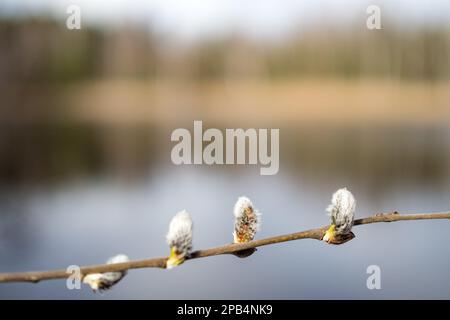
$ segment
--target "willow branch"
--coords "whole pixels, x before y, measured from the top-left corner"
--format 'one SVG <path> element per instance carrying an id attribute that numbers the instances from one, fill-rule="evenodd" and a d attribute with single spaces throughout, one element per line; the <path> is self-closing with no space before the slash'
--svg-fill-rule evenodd
<path id="1" fill-rule="evenodd" d="M 236 254 L 245 250 L 249 250 L 268 245 L 297 240 L 302 239 L 309 239 L 322 240 L 325 232 L 329 226 L 288 234 L 266 238 L 245 243 L 235 244 L 230 244 L 203 250 L 194 251 L 187 260 L 202 258 L 219 255 L 228 254 Z M 155 258 L 140 260 L 136 260 L 123 263 L 86 266 L 80 268 L 81 274 L 84 276 L 91 273 L 101 273 L 143 268 L 165 268 L 168 257 Z M 402 215 L 397 212 L 391 212 L 393 213 L 379 214 L 360 219 L 354 221 L 354 226 L 384 222 L 390 222 L 412 220 L 450 219 L 450 212 L 440 213 L 410 214 L 406 215 Z M 0 273 L 0 282 L 38 282 L 43 280 L 60 279 L 67 278 L 69 275 L 65 269 L 58 270 L 31 272 L 5 273 Z"/>

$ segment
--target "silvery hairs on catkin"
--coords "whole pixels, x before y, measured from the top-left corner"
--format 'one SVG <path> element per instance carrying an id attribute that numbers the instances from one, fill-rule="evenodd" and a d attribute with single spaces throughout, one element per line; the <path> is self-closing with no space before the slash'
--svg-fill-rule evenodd
<path id="1" fill-rule="evenodd" d="M 169 226 L 169 230 L 166 237 L 167 242 L 170 247 L 174 247 L 178 253 L 185 257 L 189 255 L 192 250 L 192 245 L 193 223 L 191 217 L 187 211 L 184 210 L 177 213 L 172 219 Z"/>
<path id="2" fill-rule="evenodd" d="M 115 283 L 122 279 L 127 273 L 127 269 L 123 271 L 113 272 L 109 272 L 103 273 L 103 277 L 108 280 Z M 105 263 L 108 264 L 112 264 L 128 262 L 130 261 L 128 257 L 129 256 L 127 256 L 123 254 L 119 254 L 117 255 L 112 257 Z"/>
<path id="3" fill-rule="evenodd" d="M 105 290 L 109 289 L 117 283 L 127 274 L 126 270 L 122 271 L 101 273 L 97 273 L 89 274 L 84 277 L 83 282 L 89 285 L 94 291 L 101 290 Z M 105 264 L 111 264 L 122 263 L 130 261 L 128 257 L 124 254 L 120 254 L 110 258 Z"/>
<path id="4" fill-rule="evenodd" d="M 338 190 L 334 193 L 332 197 L 331 204 L 328 206 L 327 211 L 331 217 L 331 221 L 336 227 L 336 234 L 345 234 L 350 232 L 353 225 L 355 209 L 356 207 L 356 201 L 352 193 L 346 188 L 343 188 Z"/>

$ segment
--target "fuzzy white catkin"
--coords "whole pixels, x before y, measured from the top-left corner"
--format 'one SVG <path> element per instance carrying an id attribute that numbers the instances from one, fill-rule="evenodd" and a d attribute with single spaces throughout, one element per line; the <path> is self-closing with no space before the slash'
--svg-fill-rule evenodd
<path id="1" fill-rule="evenodd" d="M 336 191 L 333 195 L 331 200 L 331 204 L 328 206 L 327 211 L 331 217 L 331 222 L 335 224 L 336 228 L 336 234 L 345 234 L 350 232 L 353 225 L 356 205 L 356 201 L 352 193 L 346 188 L 343 188 Z"/>
<path id="2" fill-rule="evenodd" d="M 116 283 L 120 280 L 128 273 L 125 269 L 124 271 L 116 272 L 111 272 L 103 273 L 103 277 L 108 280 L 112 282 Z M 129 260 L 128 256 L 127 256 L 123 254 L 119 254 L 115 256 L 110 258 L 106 263 L 107 264 L 112 264 L 128 262 Z"/>
<path id="3" fill-rule="evenodd" d="M 187 211 L 184 210 L 177 213 L 172 219 L 169 226 L 169 230 L 166 236 L 166 239 L 169 246 L 176 249 L 177 253 L 184 257 L 188 256 L 192 250 L 193 226 L 193 222 L 190 215 Z"/>
<path id="4" fill-rule="evenodd" d="M 89 274 L 84 277 L 83 282 L 89 284 L 93 290 L 105 290 L 110 289 L 113 285 L 117 283 L 127 274 L 126 270 L 122 271 L 101 273 Z M 111 264 L 129 262 L 129 257 L 123 254 L 119 254 L 108 259 L 107 264 Z"/>
<path id="5" fill-rule="evenodd" d="M 233 234 L 235 242 L 245 242 L 253 240 L 256 232 L 260 230 L 261 222 L 261 213 L 259 213 L 257 209 L 254 208 L 253 204 L 249 198 L 244 196 L 239 198 L 235 204 L 233 212 L 235 217 L 234 228 L 234 232 Z"/>

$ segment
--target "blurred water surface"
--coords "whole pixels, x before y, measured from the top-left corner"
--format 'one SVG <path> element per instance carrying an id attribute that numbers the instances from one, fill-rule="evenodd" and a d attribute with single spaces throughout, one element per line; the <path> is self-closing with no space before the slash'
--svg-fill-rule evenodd
<path id="1" fill-rule="evenodd" d="M 198 249 L 229 243 L 232 238 L 232 207 L 238 196 L 248 195 L 263 214 L 263 226 L 259 238 L 321 226 L 329 222 L 324 210 L 334 190 L 347 185 L 358 199 L 357 217 L 395 210 L 406 213 L 450 210 L 450 135 L 447 127 L 395 128 L 281 128 L 280 173 L 274 176 L 260 176 L 258 167 L 236 166 L 175 166 L 170 161 L 170 129 L 142 128 L 113 131 L 109 129 L 69 127 L 32 130 L 26 135 L 36 143 L 41 135 L 65 135 L 64 143 L 76 150 L 75 154 L 92 154 L 62 167 L 64 156 L 57 141 L 46 139 L 34 148 L 45 150 L 45 155 L 35 160 L 37 175 L 29 167 L 26 175 L 17 174 L 25 169 L 11 161 L 9 167 L 15 175 L 5 178 L 0 194 L 0 271 L 23 271 L 65 267 L 72 264 L 97 264 L 118 253 L 125 253 L 134 259 L 165 255 L 169 252 L 164 239 L 171 216 L 183 208 L 191 211 L 195 224 L 194 246 Z M 37 284 L 0 284 L 0 298 L 7 298 L 240 298 L 450 298 L 450 262 L 447 243 L 449 221 L 417 221 L 355 227 L 356 239 L 342 246 L 329 246 L 317 241 L 305 240 L 264 247 L 245 260 L 231 256 L 221 256 L 191 261 L 172 271 L 150 269 L 133 271 L 109 293 L 93 294 L 86 286 L 81 290 L 68 290 L 64 281 L 50 281 Z M 374 264 L 380 266 L 382 274 L 381 290 L 368 290 L 366 286 L 366 267 Z M 122 148 L 111 153 L 107 141 L 113 132 L 115 141 L 122 141 Z M 76 149 L 76 143 L 84 134 L 86 141 L 79 147 L 91 149 L 91 153 Z M 25 144 L 18 144 L 14 149 L 22 160 Z"/>

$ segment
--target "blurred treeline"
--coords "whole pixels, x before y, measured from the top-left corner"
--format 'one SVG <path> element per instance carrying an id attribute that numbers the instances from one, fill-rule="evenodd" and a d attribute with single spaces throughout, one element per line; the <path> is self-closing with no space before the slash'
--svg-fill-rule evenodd
<path id="1" fill-rule="evenodd" d="M 362 179 L 369 180 L 396 162 L 399 175 L 405 172 L 405 160 L 410 164 L 409 171 L 413 177 L 425 172 L 444 177 L 448 162 L 441 152 L 448 144 L 440 138 L 449 136 L 438 131 L 420 131 L 416 136 L 410 127 L 400 132 L 383 129 L 382 139 L 377 128 L 370 128 L 371 117 L 381 111 L 383 122 L 398 110 L 402 119 L 424 118 L 447 104 L 446 94 L 440 83 L 450 79 L 450 30 L 416 27 L 410 30 L 384 24 L 382 30 L 370 31 L 363 25 L 343 28 L 321 25 L 307 29 L 294 30 L 283 38 L 259 40 L 248 38 L 236 32 L 223 37 L 188 43 L 134 25 L 91 27 L 84 25 L 81 30 L 67 30 L 64 21 L 47 18 L 0 20 L 0 185 L 61 180 L 68 176 L 88 176 L 112 172 L 121 176 L 140 176 L 161 159 L 168 162 L 170 128 L 165 128 L 163 119 L 197 119 L 211 114 L 216 121 L 246 107 L 255 126 L 260 115 L 288 115 L 274 120 L 274 126 L 282 125 L 279 119 L 292 119 L 296 130 L 285 137 L 295 137 L 283 145 L 295 166 L 301 166 L 311 172 L 339 172 L 349 163 L 354 174 L 354 162 L 361 158 Z M 317 125 L 304 119 L 299 126 L 295 121 L 307 118 L 308 113 L 333 114 L 348 114 L 359 111 L 369 114 L 337 128 L 310 132 L 304 124 Z M 345 78 L 375 78 L 419 81 L 413 88 L 392 87 L 391 83 L 351 89 L 339 83 Z M 263 84 L 254 88 L 244 82 L 298 78 L 318 78 L 309 85 L 308 80 L 288 85 Z M 351 147 L 351 161 L 344 157 L 340 161 L 334 154 Z M 214 80 L 244 80 L 242 88 L 229 86 L 231 82 Z M 400 156 L 380 161 L 380 154 L 391 155 L 395 148 Z M 99 85 L 109 79 L 120 79 L 119 84 Z M 322 79 L 327 77 L 340 78 L 324 86 Z M 117 122 L 101 121 L 112 113 Z M 217 86 L 203 88 L 203 82 L 211 82 Z M 192 82 L 199 82 L 199 87 L 184 85 Z M 348 135 L 362 139 L 349 142 Z M 386 99 L 371 99 L 387 93 Z M 392 136 L 402 137 L 401 141 L 392 141 Z M 410 99 L 419 101 L 410 107 Z M 156 88 L 158 80 L 164 85 Z M 121 123 L 122 119 L 136 119 Z M 446 118 L 437 113 L 437 119 Z M 73 119 L 88 119 L 79 122 Z"/>
<path id="2" fill-rule="evenodd" d="M 35 18 L 23 20 L 0 20 L 0 82 L 68 82 L 94 78 L 128 77 L 149 79 L 162 78 L 201 80 L 241 77 L 276 79 L 286 77 L 316 76 L 349 77 L 385 77 L 399 79 L 448 80 L 450 73 L 450 31 L 446 29 L 430 28 L 416 28 L 410 30 L 393 26 L 374 31 L 367 30 L 365 26 L 337 29 L 332 27 L 322 26 L 292 33 L 284 38 L 273 41 L 257 41 L 235 34 L 186 45 L 179 45 L 151 31 L 131 25 L 109 29 L 105 27 L 87 27 L 74 31 L 66 29 L 64 22 L 43 18 Z"/>

